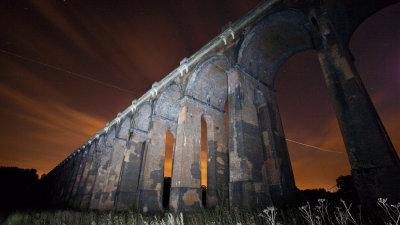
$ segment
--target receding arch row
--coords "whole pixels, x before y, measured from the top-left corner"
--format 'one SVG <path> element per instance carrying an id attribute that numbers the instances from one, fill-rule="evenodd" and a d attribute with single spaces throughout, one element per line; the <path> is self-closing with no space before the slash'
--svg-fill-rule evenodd
<path id="1" fill-rule="evenodd" d="M 93 185 L 91 196 L 90 207 L 93 208 L 105 209 L 115 207 L 113 200 L 117 199 L 118 191 L 116 185 L 118 182 L 118 172 L 122 173 L 121 169 L 116 168 L 120 163 L 123 150 L 123 143 L 119 143 L 119 147 L 116 146 L 118 142 L 124 142 L 120 139 L 127 139 L 131 132 L 143 133 L 147 130 L 157 126 L 156 120 L 161 121 L 167 121 L 170 123 L 176 122 L 178 115 L 179 105 L 178 101 L 181 97 L 179 89 L 176 85 L 171 85 L 168 89 L 161 94 L 159 98 L 154 100 L 154 113 L 150 112 L 151 108 L 149 104 L 138 109 L 136 113 L 131 117 L 127 117 L 114 126 L 109 127 L 106 135 L 100 135 L 97 147 L 102 157 L 97 163 L 97 175 Z M 77 173 L 84 177 L 86 173 L 79 171 Z M 148 115 L 153 114 L 152 119 L 148 116 L 143 117 L 143 115 Z M 173 129 L 169 129 L 171 132 L 176 133 Z M 130 124 L 134 126 L 129 129 Z M 142 175 L 145 177 L 145 171 Z M 113 192 L 117 194 L 109 194 Z"/>
<path id="2" fill-rule="evenodd" d="M 209 163 L 208 171 L 213 164 L 214 168 L 207 173 L 209 182 L 207 194 L 207 205 L 214 206 L 218 203 L 218 189 L 222 190 L 228 197 L 229 169 L 227 142 L 225 123 L 224 106 L 228 93 L 228 77 L 226 71 L 231 71 L 230 64 L 225 56 L 216 56 L 207 60 L 197 68 L 189 79 L 185 91 L 185 95 L 181 96 L 179 87 L 172 85 L 156 99 L 153 102 L 153 112 L 148 113 L 151 109 L 150 105 L 138 111 L 133 117 L 131 124 L 138 125 L 130 131 L 144 134 L 148 126 L 148 134 L 146 138 L 146 147 L 142 148 L 142 163 L 141 181 L 138 180 L 138 192 L 136 206 L 143 212 L 163 210 L 160 206 L 162 185 L 163 176 L 162 165 L 156 162 L 163 162 L 162 158 L 150 158 L 159 155 L 161 148 L 165 144 L 165 140 L 157 141 L 157 138 L 165 136 L 165 131 L 169 130 L 177 135 L 176 146 L 174 160 L 175 161 L 180 150 L 189 148 L 185 145 L 185 134 L 181 136 L 178 128 L 172 128 L 175 124 L 184 123 L 186 116 L 206 119 L 209 132 L 207 136 L 211 143 L 207 154 L 213 161 Z M 127 128 L 129 123 L 127 118 L 121 121 L 120 127 L 110 127 L 106 137 L 102 137 L 105 143 L 98 148 L 103 148 L 102 157 L 98 162 L 97 175 L 93 185 L 92 195 L 90 204 L 90 208 L 109 209 L 118 205 L 115 201 L 120 193 L 118 181 L 119 177 L 123 176 L 123 169 L 117 167 L 123 159 L 123 146 L 116 147 L 122 136 L 127 137 L 129 133 Z M 192 180 L 188 179 L 178 175 L 172 178 L 171 210 L 180 210 L 187 207 L 184 197 L 188 194 L 195 195 L 194 208 L 201 207 L 200 201 L 201 197 L 200 172 L 200 156 L 192 161 L 190 167 Z M 198 133 L 199 126 L 187 123 L 187 127 L 182 126 L 182 130 L 193 130 Z M 185 169 L 184 162 L 174 162 L 174 167 L 178 166 Z M 145 117 L 149 123 L 142 119 L 140 115 L 153 115 Z M 189 184 L 180 184 L 181 180 L 189 181 Z M 200 154 L 199 148 L 197 152 L 192 155 Z M 194 111 L 188 109 L 189 104 Z M 113 145 L 111 138 L 115 136 Z M 169 114 L 165 114 L 166 107 Z M 198 116 L 192 115 L 199 112 Z M 174 168 L 174 174 L 178 170 Z M 165 104 L 156 104 L 160 102 Z"/>
<path id="3" fill-rule="evenodd" d="M 276 71 L 285 60 L 295 53 L 307 49 L 315 49 L 318 53 L 328 87 L 332 95 L 338 119 L 346 144 L 352 166 L 359 183 L 359 187 L 368 182 L 369 177 L 365 175 L 365 171 L 385 181 L 386 186 L 380 189 L 366 188 L 361 195 L 366 199 L 372 199 L 378 194 L 388 193 L 396 199 L 400 198 L 392 190 L 398 187 L 399 179 L 393 176 L 400 168 L 384 130 L 353 65 L 347 49 L 329 17 L 323 13 L 315 17 L 313 22 L 299 11 L 284 10 L 270 13 L 239 32 L 235 26 L 232 30 L 232 40 L 224 41 L 226 47 L 215 50 L 214 55 L 207 53 L 207 59 L 197 63 L 193 71 L 182 70 L 180 77 L 166 77 L 170 80 L 174 79 L 175 91 L 172 84 L 162 88 L 158 85 L 153 85 L 150 94 L 152 98 L 147 102 L 148 112 L 144 113 L 145 119 L 140 119 L 140 113 L 136 112 L 129 133 L 129 140 L 114 138 L 113 142 L 107 141 L 111 135 L 103 138 L 103 143 L 98 144 L 101 158 L 92 157 L 97 171 L 92 192 L 93 208 L 125 208 L 133 205 L 143 212 L 158 211 L 162 210 L 162 193 L 166 131 L 174 133 L 175 141 L 171 187 L 170 210 L 177 211 L 196 210 L 202 207 L 201 200 L 200 142 L 199 138 L 201 118 L 211 117 L 207 122 L 207 135 L 221 136 L 216 142 L 207 145 L 218 149 L 214 153 L 221 153 L 222 163 L 215 159 L 223 169 L 228 168 L 215 183 L 215 190 L 220 187 L 229 194 L 229 204 L 245 208 L 256 208 L 271 204 L 292 202 L 295 197 L 295 186 L 273 85 L 274 78 Z M 70 184 L 66 196 L 78 191 L 86 170 L 88 154 L 79 153 L 75 157 L 75 161 L 64 164 L 73 170 L 64 181 Z M 135 176 L 138 193 L 136 201 L 129 201 L 119 206 L 119 199 L 128 199 L 128 197 L 117 197 L 124 193 L 121 183 L 125 174 L 128 179 Z M 227 96 L 229 104 L 229 158 L 227 140 L 223 140 L 223 105 Z M 133 162 L 124 153 L 129 152 L 140 160 L 130 166 L 138 166 L 136 175 L 126 175 L 133 169 L 126 169 L 125 164 Z M 366 135 L 362 131 L 374 127 L 367 144 L 359 142 Z M 392 158 L 391 163 L 385 164 L 385 160 L 371 162 L 367 157 L 378 159 Z M 364 168 L 365 162 L 372 163 L 374 168 Z M 388 179 L 394 181 L 396 185 L 389 187 Z M 361 122 L 356 116 L 363 112 Z M 211 184 L 207 195 L 212 193 Z M 111 127 L 108 132 L 117 132 Z M 367 151 L 368 157 L 360 153 Z"/>
<path id="4" fill-rule="evenodd" d="M 169 108 L 169 112 L 174 112 L 174 114 L 165 114 L 165 112 L 157 114 L 153 114 L 152 123 L 152 128 L 149 134 L 149 138 L 150 142 L 146 156 L 145 165 L 143 172 L 143 185 L 141 185 L 138 197 L 138 209 L 143 212 L 147 212 L 162 211 L 164 207 L 162 203 L 163 198 L 164 182 L 164 166 L 165 158 L 164 151 L 166 132 L 174 133 L 175 139 L 173 158 L 172 172 L 170 209 L 173 210 L 175 205 L 177 195 L 176 191 L 183 187 L 184 189 L 191 188 L 195 189 L 196 196 L 196 202 L 200 208 L 200 204 L 199 199 L 201 187 L 200 182 L 200 157 L 196 157 L 187 168 L 184 164 L 190 163 L 190 160 L 186 160 L 182 154 L 191 155 L 191 153 L 186 151 L 180 151 L 190 145 L 189 142 L 193 145 L 197 142 L 192 138 L 198 136 L 199 128 L 195 126 L 184 128 L 180 125 L 185 121 L 184 117 L 187 115 L 193 119 L 198 117 L 186 111 L 187 101 L 195 102 L 195 104 L 199 104 L 203 107 L 206 106 L 211 109 L 217 108 L 209 103 L 219 102 L 212 97 L 208 97 L 211 101 L 207 103 L 203 102 L 206 97 L 204 92 L 200 92 L 198 88 L 194 84 L 206 86 L 210 80 L 209 73 L 204 72 L 206 69 L 208 72 L 211 65 L 216 62 L 215 58 L 211 58 L 206 62 L 198 67 L 188 81 L 184 94 L 182 95 L 179 88 L 172 86 L 165 91 L 155 103 L 162 102 L 163 104 L 154 106 L 154 110 Z M 190 130 L 196 134 L 185 140 L 181 133 L 181 128 Z M 185 174 L 191 174 L 189 179 L 182 177 L 182 169 L 185 169 Z M 200 149 L 196 148 L 197 150 L 190 149 L 195 155 L 200 156 Z M 185 187 L 180 180 L 187 182 L 191 182 L 192 186 Z M 223 98 L 226 98 L 226 79 L 222 91 L 225 91 Z M 215 57 L 221 61 L 222 57 Z M 189 127 L 193 124 L 188 123 Z M 214 85 L 217 83 L 212 81 Z M 179 186 L 175 185 L 179 182 Z"/>

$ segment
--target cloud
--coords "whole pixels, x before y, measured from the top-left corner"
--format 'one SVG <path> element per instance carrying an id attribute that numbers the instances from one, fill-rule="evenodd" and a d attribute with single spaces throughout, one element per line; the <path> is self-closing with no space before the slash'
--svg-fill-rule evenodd
<path id="1" fill-rule="evenodd" d="M 82 34 L 70 21 L 71 18 L 67 18 L 63 12 L 58 9 L 52 2 L 38 2 L 34 1 L 33 3 L 35 8 L 40 12 L 43 17 L 47 19 L 50 23 L 64 35 L 68 38 L 81 49 L 85 51 L 85 53 L 95 58 L 99 58 L 90 43 L 90 41 L 85 39 L 81 34 Z M 71 17 L 74 14 L 70 14 Z"/>
<path id="2" fill-rule="evenodd" d="M 336 152 L 328 152 L 288 142 L 288 147 L 292 163 L 292 167 L 294 172 L 296 184 L 300 189 L 311 188 L 320 188 L 322 187 L 328 189 L 335 185 L 335 179 L 341 175 L 345 175 L 350 173 L 350 167 L 345 150 L 342 138 L 340 134 L 336 118 L 332 118 L 320 125 L 320 129 L 303 129 L 301 133 L 296 132 L 296 136 L 290 136 L 292 132 L 288 132 L 287 137 L 294 140 L 324 149 L 330 150 Z"/>
<path id="3" fill-rule="evenodd" d="M 106 120 L 97 116 L 84 113 L 65 105 L 61 102 L 56 101 L 39 96 L 32 95 L 31 90 L 27 89 L 19 90 L 11 84 L 4 81 L 0 83 L 0 100 L 3 104 L 0 108 L 1 121 L 3 129 L 0 131 L 1 135 L 1 155 L 0 164 L 6 166 L 17 166 L 25 168 L 36 168 L 40 173 L 47 172 L 68 155 L 87 140 L 106 124 Z M 24 77 L 28 79 L 35 88 L 42 87 L 43 93 L 57 96 L 58 93 L 41 80 L 26 72 Z"/>

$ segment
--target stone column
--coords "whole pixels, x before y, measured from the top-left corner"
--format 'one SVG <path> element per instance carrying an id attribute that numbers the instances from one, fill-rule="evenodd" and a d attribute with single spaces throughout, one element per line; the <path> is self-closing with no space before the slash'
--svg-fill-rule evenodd
<path id="1" fill-rule="evenodd" d="M 400 164 L 399 158 L 379 117 L 359 76 L 349 52 L 348 47 L 344 44 L 327 17 L 323 16 L 318 21 L 322 39 L 322 47 L 318 51 L 318 55 L 326 83 L 330 94 L 332 98 L 334 107 L 352 169 L 352 173 L 361 202 L 370 206 L 376 206 L 377 198 L 388 198 L 389 201 L 396 202 L 400 201 Z"/>
<path id="2" fill-rule="evenodd" d="M 69 170 L 67 175 L 65 191 L 63 197 L 63 201 L 67 206 L 71 191 L 73 186 L 74 180 L 73 181 L 75 169 L 77 165 L 77 156 L 75 155 L 71 155 L 70 162 Z"/>
<path id="3" fill-rule="evenodd" d="M 60 201 L 61 189 L 61 179 L 63 174 L 64 168 L 65 170 L 64 165 L 59 165 L 50 172 L 48 173 L 44 179 L 41 179 L 41 182 L 43 185 L 44 190 L 46 194 L 47 195 L 43 196 L 47 204 L 48 203 L 55 204 Z"/>
<path id="4" fill-rule="evenodd" d="M 66 201 L 68 196 L 70 183 L 71 183 L 73 169 L 74 165 L 74 161 L 72 156 L 71 158 L 69 158 L 65 166 L 65 169 L 63 177 L 61 195 L 60 203 L 62 203 Z"/>
<path id="5" fill-rule="evenodd" d="M 81 187 L 80 208 L 84 209 L 88 209 L 89 207 L 91 194 L 96 176 L 99 162 L 98 161 L 98 152 L 96 146 L 96 142 L 93 142 L 90 147 L 89 151 L 89 155 L 88 159 L 89 161 L 86 167 L 85 168 L 86 177 L 85 181 Z"/>
<path id="6" fill-rule="evenodd" d="M 175 124 L 167 120 L 152 116 L 152 126 L 149 132 L 149 139 L 150 139 L 144 159 L 143 175 L 141 178 L 141 184 L 139 188 L 139 193 L 138 210 L 143 213 L 152 212 L 160 212 L 164 211 L 163 205 L 164 175 L 164 167 L 166 135 L 168 130 L 174 130 Z"/>
<path id="7" fill-rule="evenodd" d="M 96 179 L 95 181 L 91 198 L 90 207 L 92 209 L 102 209 L 103 204 L 100 200 L 102 199 L 102 195 L 107 195 L 111 193 L 103 192 L 104 185 L 107 181 L 107 170 L 110 164 L 112 149 L 115 137 L 115 128 L 107 134 L 107 137 L 101 136 L 98 144 L 100 163 L 98 167 Z"/>
<path id="8" fill-rule="evenodd" d="M 175 212 L 181 212 L 196 211 L 202 208 L 201 201 L 202 192 L 201 189 L 201 167 L 200 169 L 201 151 L 200 141 L 201 133 L 201 121 L 202 109 L 193 100 L 186 96 L 180 100 L 180 106 L 177 129 L 176 142 L 174 153 L 171 185 L 170 202 L 169 209 Z"/>
<path id="9" fill-rule="evenodd" d="M 145 149 L 147 137 L 147 133 L 145 132 L 133 129 L 132 138 L 128 141 L 123 164 L 119 187 L 118 187 L 116 203 L 117 203 L 117 209 L 120 210 L 129 209 L 136 210 L 137 194 L 139 183 L 139 178 L 141 170 L 143 163 L 142 164 L 143 153 Z"/>
<path id="10" fill-rule="evenodd" d="M 73 200 L 75 187 L 79 181 L 79 172 L 81 167 L 81 163 L 83 155 L 83 152 L 81 151 L 77 152 L 76 151 L 76 155 L 73 159 L 74 161 L 74 165 L 72 173 L 71 180 L 69 185 L 69 189 L 68 194 L 66 201 L 68 206 L 72 206 L 73 204 Z"/>
<path id="11" fill-rule="evenodd" d="M 124 160 L 124 156 L 126 145 L 126 140 L 117 139 L 115 142 L 111 152 L 110 164 L 108 168 L 106 178 L 104 182 L 103 193 L 100 200 L 102 204 L 100 209 L 107 210 L 111 210 L 115 208 L 115 204 L 114 201 L 115 199 L 121 172 L 122 165 Z"/>
<path id="12" fill-rule="evenodd" d="M 45 180 L 44 178 L 42 181 L 43 184 L 44 182 L 44 188 L 46 188 L 47 194 L 46 192 L 46 197 L 54 202 L 57 200 L 60 192 L 60 182 L 61 172 L 62 166 L 58 166 L 55 168 L 46 175 L 47 176 Z"/>
<path id="13" fill-rule="evenodd" d="M 258 113 L 258 118 L 262 139 L 262 144 L 265 155 L 265 163 L 266 175 L 272 199 L 274 205 L 279 207 L 292 204 L 295 204 L 296 196 L 296 189 L 294 177 L 289 155 L 288 149 L 286 144 L 286 140 L 282 124 L 278 107 L 276 95 L 276 91 L 270 87 L 261 84 L 259 89 L 255 90 L 255 101 Z"/>
<path id="14" fill-rule="evenodd" d="M 87 197 L 87 191 L 86 193 L 87 187 L 87 183 L 89 176 L 89 172 L 92 166 L 93 160 L 93 156 L 95 152 L 95 144 L 93 143 L 86 148 L 87 153 L 86 154 L 85 161 L 82 172 L 82 176 L 75 196 L 74 202 L 74 206 L 78 208 L 82 208 L 87 209 L 88 207 L 87 201 L 86 200 L 86 204 L 82 204 L 83 199 Z"/>
<path id="15" fill-rule="evenodd" d="M 225 112 L 207 107 L 205 110 L 204 117 L 207 124 L 207 144 L 208 148 L 207 155 L 207 192 L 206 204 L 207 208 L 213 208 L 219 206 L 227 207 L 229 200 L 229 193 L 228 189 L 229 177 L 229 163 L 228 156 L 227 133 L 225 122 Z"/>
<path id="16" fill-rule="evenodd" d="M 56 205 L 64 203 L 63 202 L 64 197 L 67 187 L 68 179 L 68 175 L 70 168 L 70 160 L 66 160 L 68 161 L 65 161 L 63 167 L 62 166 L 62 171 L 60 176 L 59 185 L 59 194 L 58 198 L 55 203 Z"/>
<path id="17" fill-rule="evenodd" d="M 245 74 L 237 67 L 228 71 L 228 90 L 229 112 L 229 132 L 230 136 L 229 143 L 230 152 L 229 156 L 230 178 L 230 201 L 231 207 L 237 207 L 243 209 L 255 209 L 264 207 L 272 204 L 269 189 L 268 182 L 266 178 L 266 171 L 264 166 L 265 154 L 263 150 L 260 129 L 258 121 L 257 110 L 255 103 L 254 91 L 256 86 L 251 78 Z"/>
<path id="18" fill-rule="evenodd" d="M 87 147 L 81 150 L 82 154 L 81 161 L 79 167 L 77 176 L 76 181 L 74 185 L 73 191 L 71 197 L 72 201 L 71 203 L 74 208 L 80 207 L 79 200 L 78 201 L 79 195 L 79 188 L 82 184 L 83 180 L 84 182 L 85 177 L 84 173 L 88 158 L 88 149 Z"/>
<path id="19" fill-rule="evenodd" d="M 124 161 L 125 156 L 127 151 L 129 151 L 127 142 L 129 138 L 129 128 L 130 120 L 125 118 L 124 124 L 125 122 L 129 125 L 122 126 L 122 130 L 119 131 L 117 137 L 114 142 L 111 155 L 110 164 L 108 168 L 105 183 L 103 188 L 103 192 L 109 194 L 104 194 L 101 199 L 102 205 L 102 209 L 110 210 L 116 208 L 116 202 L 115 202 L 122 172 Z"/>

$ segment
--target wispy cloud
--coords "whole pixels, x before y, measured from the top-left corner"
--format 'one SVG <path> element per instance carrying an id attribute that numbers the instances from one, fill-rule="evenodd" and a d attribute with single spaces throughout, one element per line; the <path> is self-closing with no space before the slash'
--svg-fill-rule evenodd
<path id="1" fill-rule="evenodd" d="M 17 166 L 25 168 L 35 168 L 42 173 L 47 172 L 51 169 L 66 156 L 73 151 L 105 125 L 106 120 L 95 115 L 91 115 L 77 110 L 66 105 L 61 101 L 57 101 L 38 95 L 31 95 L 33 90 L 28 88 L 20 90 L 12 85 L 11 82 L 5 83 L 4 81 L 0 83 L 0 100 L 2 104 L 0 111 L 2 127 L 1 134 L 1 155 L 0 164 L 7 166 Z M 42 86 L 40 94 L 57 96 L 59 94 L 44 82 L 25 71 L 25 77 L 35 89 Z"/>

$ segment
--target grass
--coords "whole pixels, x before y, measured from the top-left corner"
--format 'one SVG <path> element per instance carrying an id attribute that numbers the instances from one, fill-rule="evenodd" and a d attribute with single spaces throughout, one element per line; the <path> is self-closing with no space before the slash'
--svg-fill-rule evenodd
<path id="1" fill-rule="evenodd" d="M 169 213 L 153 215 L 143 215 L 130 211 L 125 211 L 121 212 L 113 211 L 102 212 L 98 211 L 77 211 L 67 210 L 14 213 L 8 216 L 2 223 L 4 225 L 137 225 L 141 224 L 148 225 L 213 225 L 222 224 L 245 225 L 276 225 L 280 224 L 291 225 L 367 225 L 378 224 L 373 222 L 363 214 L 360 207 L 354 207 L 341 200 L 341 205 L 333 206 L 324 199 L 320 199 L 313 205 L 307 203 L 298 208 L 277 209 L 273 207 L 269 207 L 261 211 L 257 211 L 251 212 L 234 209 L 230 211 L 212 211 L 204 210 L 198 213 L 176 214 Z M 400 225 L 400 202 L 397 205 L 389 204 L 386 199 L 379 199 L 378 204 L 381 210 L 378 214 L 380 215 L 380 224 Z"/>

